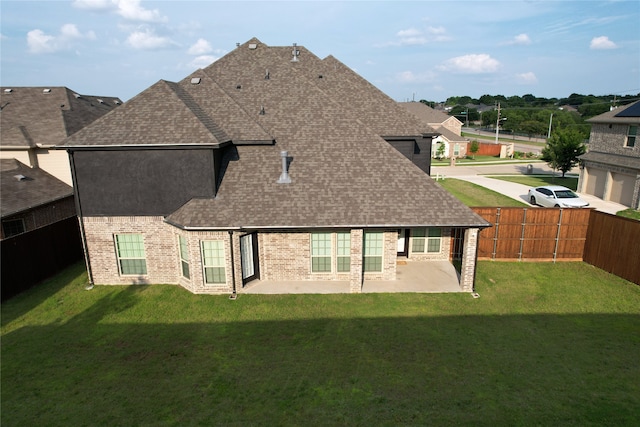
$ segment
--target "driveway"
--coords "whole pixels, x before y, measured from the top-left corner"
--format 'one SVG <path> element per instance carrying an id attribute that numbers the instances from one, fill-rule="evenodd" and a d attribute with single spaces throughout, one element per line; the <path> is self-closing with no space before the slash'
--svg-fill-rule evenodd
<path id="1" fill-rule="evenodd" d="M 525 174 L 527 170 L 527 164 L 517 163 L 512 164 L 508 164 L 477 166 L 434 166 L 431 170 L 431 175 L 434 179 L 443 178 L 455 178 L 474 183 L 502 194 L 522 202 L 530 206 L 527 195 L 530 187 L 525 185 L 489 178 L 484 175 L 502 175 Z M 619 211 L 627 209 L 628 207 L 617 203 L 606 201 L 591 195 L 579 194 L 581 198 L 588 202 L 592 208 L 607 213 L 614 214 Z M 531 163 L 533 166 L 532 174 L 549 174 L 553 170 L 544 163 Z"/>

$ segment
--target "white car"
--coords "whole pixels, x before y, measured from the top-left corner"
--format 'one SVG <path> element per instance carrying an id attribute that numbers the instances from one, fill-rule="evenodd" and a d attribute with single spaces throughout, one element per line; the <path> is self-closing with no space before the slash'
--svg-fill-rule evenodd
<path id="1" fill-rule="evenodd" d="M 531 205 L 538 205 L 546 207 L 566 207 L 570 208 L 577 207 L 585 207 L 589 206 L 589 203 L 583 200 L 571 190 L 565 187 L 559 186 L 540 186 L 542 187 L 531 188 L 528 193 L 529 198 Z"/>

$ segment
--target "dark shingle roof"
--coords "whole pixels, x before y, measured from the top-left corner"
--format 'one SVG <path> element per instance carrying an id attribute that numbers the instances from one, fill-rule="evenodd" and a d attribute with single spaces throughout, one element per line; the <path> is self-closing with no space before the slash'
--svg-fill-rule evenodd
<path id="1" fill-rule="evenodd" d="M 596 152 L 591 151 L 578 157 L 582 160 L 592 161 L 609 165 L 625 167 L 640 170 L 640 158 L 613 154 Z"/>
<path id="2" fill-rule="evenodd" d="M 0 164 L 0 213 L 2 218 L 73 195 L 73 188 L 39 168 L 31 168 L 14 159 L 1 159 Z"/>
<path id="3" fill-rule="evenodd" d="M 99 117 L 116 108 L 122 102 L 117 98 L 79 95 L 65 87 L 1 87 L 0 92 L 0 105 L 2 109 L 0 115 L 0 145 L 4 147 L 27 148 L 40 144 L 44 146 L 51 146 L 59 143 Z"/>
<path id="4" fill-rule="evenodd" d="M 636 114 L 635 112 L 640 104 L 640 100 L 636 102 L 623 106 L 593 117 L 587 120 L 587 122 L 595 123 L 628 124 L 640 124 L 640 114 Z M 631 115 L 624 113 L 627 111 L 633 111 Z"/>
<path id="5" fill-rule="evenodd" d="M 221 142 L 225 134 L 237 147 L 228 147 L 222 166 L 223 174 L 216 198 L 191 200 L 167 218 L 169 222 L 185 227 L 218 229 L 244 227 L 275 228 L 296 228 L 342 226 L 488 226 L 486 222 L 440 186 L 380 136 L 419 136 L 433 130 L 333 57 L 320 60 L 301 46 L 298 61 L 292 62 L 292 47 L 270 47 L 253 38 L 203 70 L 199 70 L 177 84 L 161 81 L 132 99 L 124 105 L 68 139 L 66 147 L 117 146 L 148 144 L 211 144 Z M 289 169 L 292 184 L 276 184 L 281 170 L 280 150 L 287 150 L 292 160 Z M 275 141 L 275 145 L 242 145 L 248 141 L 263 142 Z"/>

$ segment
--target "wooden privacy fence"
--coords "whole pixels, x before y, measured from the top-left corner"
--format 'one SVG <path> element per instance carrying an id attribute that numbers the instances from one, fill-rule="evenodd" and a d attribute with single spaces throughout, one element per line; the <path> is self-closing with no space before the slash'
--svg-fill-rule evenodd
<path id="1" fill-rule="evenodd" d="M 595 266 L 632 282 L 640 285 L 640 221 L 617 217 L 601 212 L 595 211 L 590 215 L 587 237 L 587 242 L 584 253 L 584 261 Z"/>
<path id="2" fill-rule="evenodd" d="M 494 226 L 480 232 L 478 244 L 478 258 L 486 260 L 553 261 L 582 261 L 591 210 L 587 209 L 568 209 L 540 208 L 474 207 L 473 210 Z"/>

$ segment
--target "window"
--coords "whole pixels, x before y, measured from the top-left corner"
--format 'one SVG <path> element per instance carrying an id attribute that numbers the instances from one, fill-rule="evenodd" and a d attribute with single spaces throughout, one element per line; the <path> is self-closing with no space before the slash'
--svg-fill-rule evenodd
<path id="1" fill-rule="evenodd" d="M 312 271 L 313 273 L 326 272 L 331 272 L 331 258 L 332 252 L 331 237 L 331 233 L 311 233 L 311 255 Z"/>
<path id="2" fill-rule="evenodd" d="M 189 258 L 188 245 L 185 236 L 179 236 L 179 247 L 181 266 L 182 276 L 188 279 L 190 278 L 189 263 Z"/>
<path id="3" fill-rule="evenodd" d="M 125 275 L 143 275 L 147 274 L 146 260 L 144 248 L 143 238 L 141 234 L 117 234 L 115 238 L 117 256 L 120 274 Z"/>
<path id="4" fill-rule="evenodd" d="M 637 132 L 638 126 L 634 125 L 630 125 L 629 128 L 625 146 L 628 147 L 634 147 L 637 135 Z"/>
<path id="5" fill-rule="evenodd" d="M 363 260 L 364 268 L 364 272 L 382 272 L 383 240 L 383 232 L 364 232 L 364 254 Z"/>
<path id="6" fill-rule="evenodd" d="M 22 218 L 18 219 L 3 221 L 2 224 L 3 232 L 5 237 L 8 237 L 24 233 L 26 231 L 24 221 Z"/>
<path id="7" fill-rule="evenodd" d="M 454 156 L 458 157 L 460 153 L 460 144 L 455 144 L 454 147 Z"/>
<path id="8" fill-rule="evenodd" d="M 341 232 L 337 234 L 337 272 L 350 272 L 350 240 L 351 238 L 350 233 Z"/>
<path id="9" fill-rule="evenodd" d="M 425 249 L 427 253 L 436 253 L 440 252 L 441 240 L 441 228 L 419 228 L 412 230 L 412 252 L 417 253 L 425 253 Z"/>
<path id="10" fill-rule="evenodd" d="M 202 241 L 201 244 L 203 265 L 204 271 L 205 284 L 222 284 L 226 283 L 224 245 L 222 241 Z"/>

